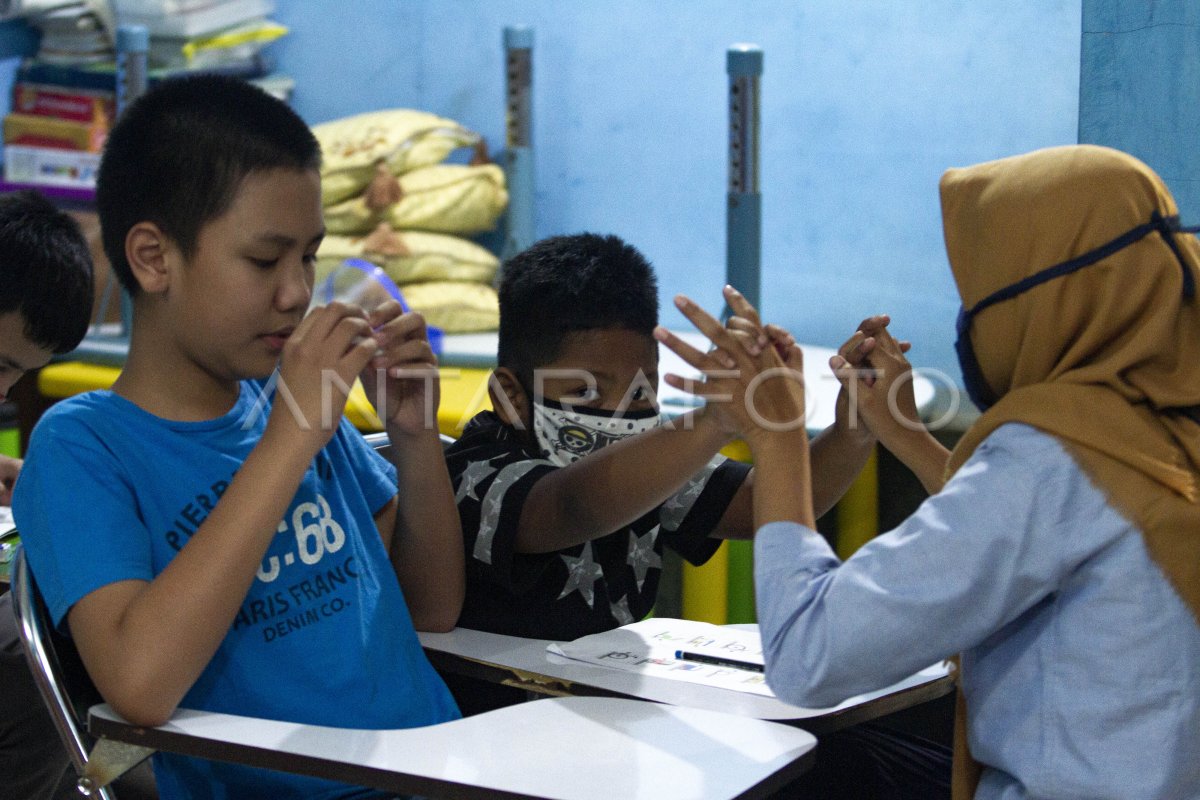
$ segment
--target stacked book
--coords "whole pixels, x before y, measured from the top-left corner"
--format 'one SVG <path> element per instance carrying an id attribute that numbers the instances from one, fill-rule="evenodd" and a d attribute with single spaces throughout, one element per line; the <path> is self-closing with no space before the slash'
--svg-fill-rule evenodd
<path id="1" fill-rule="evenodd" d="M 116 59 L 112 47 L 116 26 L 130 24 L 144 25 L 151 37 L 147 55 L 149 83 L 189 71 L 222 72 L 252 81 L 283 100 L 289 99 L 293 83 L 290 77 L 274 73 L 265 47 L 288 31 L 267 18 L 274 9 L 273 0 L 92 0 L 75 3 L 56 2 L 54 9 L 33 11 L 42 4 L 23 0 L 30 13 L 24 15 L 27 22 L 42 32 L 38 55 L 25 60 L 16 71 L 10 113 L 4 117 L 4 179 L 6 183 L 86 191 L 93 188 L 104 139 L 115 116 Z"/>

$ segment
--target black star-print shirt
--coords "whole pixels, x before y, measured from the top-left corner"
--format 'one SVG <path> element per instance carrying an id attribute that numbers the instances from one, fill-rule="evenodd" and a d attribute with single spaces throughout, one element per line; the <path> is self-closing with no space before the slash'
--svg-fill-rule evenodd
<path id="1" fill-rule="evenodd" d="M 701 565 L 713 555 L 721 541 L 709 537 L 749 471 L 750 466 L 719 457 L 658 508 L 624 528 L 575 547 L 545 554 L 521 554 L 513 551 L 523 504 L 534 483 L 557 468 L 525 445 L 518 432 L 501 422 L 493 412 L 482 412 L 469 422 L 459 440 L 447 448 L 446 455 L 461 520 L 466 552 L 466 595 L 460 627 L 519 636 L 566 641 L 643 619 L 655 604 L 664 545 L 672 548 L 691 563 Z"/>

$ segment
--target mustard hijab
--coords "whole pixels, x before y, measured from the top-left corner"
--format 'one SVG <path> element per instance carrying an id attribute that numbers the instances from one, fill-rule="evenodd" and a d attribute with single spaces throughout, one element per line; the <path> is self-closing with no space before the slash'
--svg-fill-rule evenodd
<path id="1" fill-rule="evenodd" d="M 1141 531 L 1150 555 L 1200 622 L 1200 425 L 1188 416 L 1200 402 L 1200 296 L 1186 297 L 1185 286 L 1200 283 L 1200 243 L 1191 234 L 1156 231 L 1090 265 L 981 310 L 969 326 L 973 349 L 987 383 L 999 398 L 964 435 L 948 460 L 947 475 L 954 473 L 989 434 L 1007 422 L 1023 422 L 1057 438 L 1109 502 Z M 964 308 L 1047 267 L 1077 258 L 1152 220 L 1177 216 L 1175 202 L 1159 177 L 1138 159 L 1109 148 L 1081 145 L 1053 148 L 946 172 L 940 183 L 945 243 Z M 960 692 L 955 754 L 954 798 L 972 797 L 980 774 L 966 747 L 965 705 Z"/>

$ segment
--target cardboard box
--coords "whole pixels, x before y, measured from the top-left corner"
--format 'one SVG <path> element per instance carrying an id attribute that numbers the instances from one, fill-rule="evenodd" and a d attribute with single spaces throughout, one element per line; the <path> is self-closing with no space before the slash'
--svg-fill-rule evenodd
<path id="1" fill-rule="evenodd" d="M 115 118 L 115 96 L 113 92 L 104 92 L 23 82 L 17 82 L 13 89 L 13 112 L 61 119 L 79 123 L 107 122 Z"/>
<path id="2" fill-rule="evenodd" d="M 12 145 L 6 145 L 4 149 L 4 174 L 6 180 L 15 183 L 94 189 L 101 154 L 82 151 Z"/>
<path id="3" fill-rule="evenodd" d="M 37 115 L 10 113 L 3 120 L 4 145 L 17 145 L 33 147 L 75 150 L 97 153 L 101 151 L 108 131 L 107 121 L 102 119 L 91 123 L 83 123 Z"/>

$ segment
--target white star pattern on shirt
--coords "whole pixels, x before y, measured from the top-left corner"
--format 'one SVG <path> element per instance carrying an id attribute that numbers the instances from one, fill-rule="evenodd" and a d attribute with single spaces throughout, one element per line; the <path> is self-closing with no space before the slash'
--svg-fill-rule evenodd
<path id="1" fill-rule="evenodd" d="M 594 608 L 594 600 L 595 594 L 594 583 L 603 577 L 602 567 L 594 561 L 592 554 L 591 541 L 584 544 L 580 557 L 576 558 L 565 555 L 560 556 L 566 564 L 568 571 L 568 576 L 563 589 L 557 599 L 562 599 L 574 591 L 578 591 L 590 608 Z"/>
<path id="2" fill-rule="evenodd" d="M 496 471 L 488 459 L 487 461 L 472 462 L 462 473 L 455 497 L 456 504 L 466 497 L 476 500 L 480 500 L 474 491 L 481 482 Z"/>
<path id="3" fill-rule="evenodd" d="M 627 557 L 627 562 L 634 570 L 636 577 L 638 590 L 641 590 L 647 573 L 650 568 L 662 568 L 661 556 L 655 551 L 654 546 L 660 529 L 660 525 L 656 525 L 640 538 L 631 528 L 629 532 L 629 547 Z"/>
<path id="4" fill-rule="evenodd" d="M 610 608 L 613 618 L 617 621 L 619 625 L 625 625 L 632 624 L 635 620 L 629 608 L 628 597 L 623 595 L 616 604 L 610 603 Z"/>
<path id="5" fill-rule="evenodd" d="M 525 474 L 536 466 L 550 463 L 543 460 L 527 460 L 508 465 L 500 470 L 486 492 L 481 508 L 481 516 L 473 552 L 475 558 L 487 564 L 492 564 L 492 546 L 503 505 L 503 498 L 509 487 L 521 479 Z"/>

